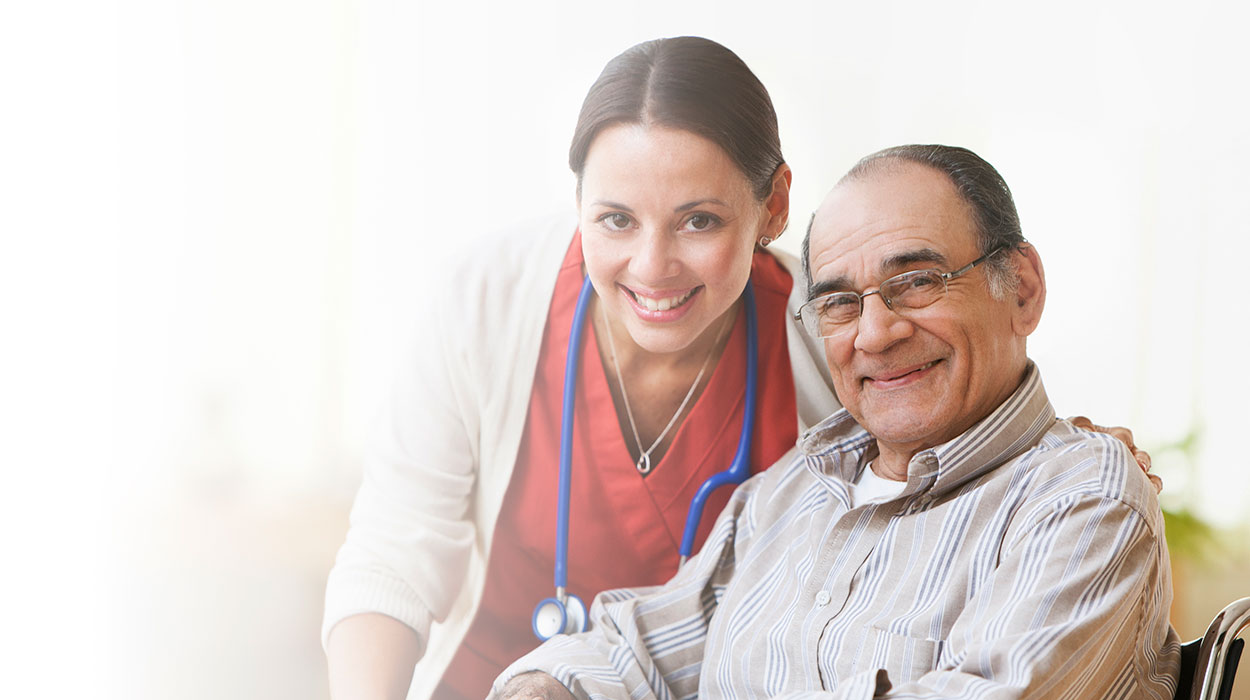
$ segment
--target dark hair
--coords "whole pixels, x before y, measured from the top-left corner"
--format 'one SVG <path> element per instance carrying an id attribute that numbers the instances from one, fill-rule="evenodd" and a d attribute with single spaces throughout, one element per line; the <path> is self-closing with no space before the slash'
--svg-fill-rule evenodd
<path id="1" fill-rule="evenodd" d="M 662 38 L 637 44 L 611 60 L 591 87 L 583 103 L 569 153 L 569 166 L 577 176 L 579 197 L 585 162 L 592 143 L 601 130 L 617 124 L 659 125 L 693 132 L 719 145 L 742 172 L 761 201 L 771 193 L 771 179 L 784 160 L 781 151 L 775 110 L 765 87 L 736 54 L 716 42 L 698 37 Z"/>
<path id="2" fill-rule="evenodd" d="M 977 231 L 979 251 L 984 255 L 1000 247 L 1014 248 L 1025 242 L 1017 210 L 1009 187 L 999 172 L 989 163 L 969 149 L 953 146 L 912 144 L 884 149 L 863 158 L 842 177 L 839 183 L 863 179 L 909 162 L 933 168 L 946 175 L 954 185 L 960 197 L 970 208 Z M 1017 280 L 1009 256 L 997 255 L 986 262 L 986 272 L 992 293 L 1000 297 L 1015 286 Z M 810 225 L 804 239 L 802 255 L 805 273 L 810 281 L 809 243 Z"/>

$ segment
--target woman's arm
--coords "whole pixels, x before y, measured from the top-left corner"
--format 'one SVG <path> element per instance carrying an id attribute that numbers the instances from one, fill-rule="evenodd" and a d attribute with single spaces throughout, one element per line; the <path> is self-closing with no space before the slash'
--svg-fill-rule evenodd
<path id="1" fill-rule="evenodd" d="M 380 654 L 384 641 L 339 630 L 340 624 L 368 614 L 401 623 L 403 639 L 403 678 L 422 688 L 435 682 L 468 622 L 466 609 L 454 605 L 461 597 L 480 595 L 480 579 L 467 578 L 471 563 L 488 548 L 499 506 L 504 497 L 520 442 L 552 288 L 576 223 L 564 217 L 498 232 L 461 258 L 441 261 L 413 273 L 432 275 L 429 291 L 413 311 L 416 332 L 396 369 L 389 406 L 378 423 L 364 467 L 363 480 L 352 509 L 351 526 L 328 579 L 322 638 L 327 654 L 331 654 L 330 632 L 335 633 L 334 647 L 357 646 L 362 654 Z M 337 677 L 351 671 L 350 657 L 336 653 L 331 665 Z M 433 623 L 443 623 L 442 634 L 431 644 L 430 631 Z M 413 655 L 423 660 L 413 676 Z"/>
<path id="2" fill-rule="evenodd" d="M 444 297 L 452 294 L 445 290 L 416 312 L 418 333 L 411 339 L 391 382 L 389 400 L 378 421 L 363 466 L 362 481 L 351 510 L 350 526 L 328 577 L 322 635 L 336 698 L 392 697 L 388 688 L 405 697 L 415 664 L 426 651 L 432 623 L 449 621 L 452 607 L 463 590 L 479 524 L 474 520 L 473 495 L 478 480 L 480 408 L 476 389 L 478 377 L 464 358 L 463 346 L 472 340 L 470 327 L 448 326 L 452 307 Z"/>
<path id="3" fill-rule="evenodd" d="M 414 667 L 422 652 L 419 637 L 412 629 L 391 617 L 375 613 L 365 613 L 345 618 L 334 626 L 329 635 L 326 649 L 329 666 L 330 696 L 336 700 L 394 699 L 401 700 L 406 697 L 412 678 Z"/>

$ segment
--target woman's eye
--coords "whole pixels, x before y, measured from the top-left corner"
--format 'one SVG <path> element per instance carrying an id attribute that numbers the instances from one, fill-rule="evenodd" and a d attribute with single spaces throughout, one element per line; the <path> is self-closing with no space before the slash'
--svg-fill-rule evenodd
<path id="1" fill-rule="evenodd" d="M 687 219 L 687 228 L 696 231 L 704 231 L 715 227 L 720 222 L 716 217 L 706 214 L 699 213 L 693 215 Z"/>
<path id="2" fill-rule="evenodd" d="M 618 231 L 628 228 L 630 224 L 630 219 L 625 215 L 618 212 L 612 212 L 604 215 L 598 220 L 611 230 Z"/>

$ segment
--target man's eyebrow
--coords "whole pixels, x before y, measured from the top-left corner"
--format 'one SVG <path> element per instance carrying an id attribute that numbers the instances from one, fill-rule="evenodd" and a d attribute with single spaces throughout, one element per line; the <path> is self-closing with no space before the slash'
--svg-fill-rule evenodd
<path id="1" fill-rule="evenodd" d="M 829 280 L 821 281 L 813 281 L 809 288 L 808 300 L 814 299 L 829 293 L 839 291 L 854 291 L 852 281 L 847 276 L 840 276 Z"/>
<path id="2" fill-rule="evenodd" d="M 882 275 L 888 275 L 902 268 L 919 263 L 931 263 L 944 266 L 948 261 L 939 251 L 929 248 L 921 248 L 889 255 L 880 262 L 879 269 Z"/>
<path id="3" fill-rule="evenodd" d="M 900 269 L 919 263 L 930 263 L 938 265 L 946 265 L 947 259 L 939 252 L 930 248 L 922 248 L 902 252 L 890 255 L 883 259 L 879 265 L 880 274 L 883 279 L 892 275 Z M 828 280 L 818 281 L 813 281 L 809 288 L 808 300 L 813 299 L 829 293 L 839 291 L 858 291 L 855 287 L 853 280 L 846 276 L 838 276 Z"/>

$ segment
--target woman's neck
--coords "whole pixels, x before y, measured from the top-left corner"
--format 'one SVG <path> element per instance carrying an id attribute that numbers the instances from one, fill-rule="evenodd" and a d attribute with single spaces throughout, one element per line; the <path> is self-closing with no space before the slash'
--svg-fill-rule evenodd
<path id="1" fill-rule="evenodd" d="M 612 362 L 605 323 L 611 323 L 611 331 L 615 342 L 616 360 L 627 379 L 633 375 L 660 373 L 689 373 L 692 379 L 709 354 L 713 355 L 713 366 L 723 350 L 728 336 L 727 329 L 736 315 L 741 302 L 737 302 L 710 324 L 692 343 L 678 351 L 657 353 L 646 350 L 635 341 L 625 324 L 600 310 L 600 299 L 593 298 L 588 313 L 592 320 L 602 359 L 607 363 Z M 605 368 L 614 373 L 610 364 L 605 364 Z"/>
<path id="2" fill-rule="evenodd" d="M 601 311 L 596 298 L 590 311 L 602 365 L 612 396 L 624 440 L 633 458 L 638 459 L 642 451 L 649 449 L 659 436 L 664 436 L 650 454 L 651 465 L 658 464 L 684 420 L 707 385 L 726 346 L 730 327 L 740 304 L 735 304 L 706 328 L 694 342 L 676 353 L 653 353 L 637 344 L 624 325 Z M 639 435 L 636 441 L 628 418 L 631 412 Z M 679 410 L 676 420 L 670 430 L 664 431 Z M 611 323 L 611 338 L 606 323 Z"/>

